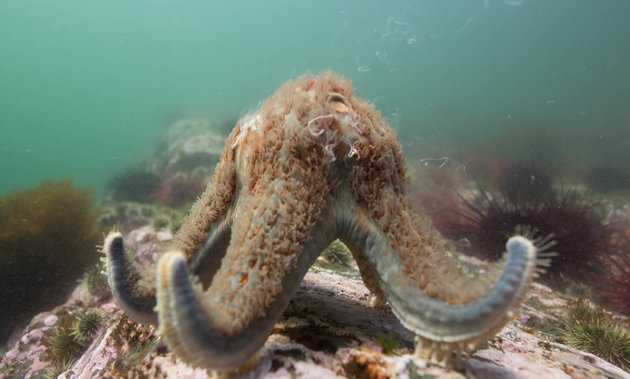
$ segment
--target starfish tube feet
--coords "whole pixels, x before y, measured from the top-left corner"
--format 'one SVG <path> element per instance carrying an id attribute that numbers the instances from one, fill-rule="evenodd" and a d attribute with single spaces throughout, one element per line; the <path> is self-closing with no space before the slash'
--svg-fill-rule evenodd
<path id="1" fill-rule="evenodd" d="M 361 213 L 343 212 L 338 219 L 343 238 L 360 250 L 372 269 L 368 274 L 375 277 L 382 292 L 402 325 L 416 334 L 417 354 L 422 347 L 428 348 L 432 360 L 446 360 L 453 351 L 472 350 L 479 343 L 495 334 L 510 320 L 521 303 L 537 270 L 539 248 L 530 239 L 520 236 L 511 237 L 506 244 L 508 255 L 501 272 L 497 266 L 480 278 L 472 279 L 461 274 L 461 270 L 453 259 L 444 249 L 439 235 L 421 230 L 428 225 L 415 217 L 405 208 L 393 208 L 397 218 L 382 225 L 397 225 L 385 232 L 379 223 Z"/>
<path id="2" fill-rule="evenodd" d="M 204 295 L 200 284 L 195 282 L 191 283 L 189 279 L 186 260 L 184 254 L 180 252 L 169 252 L 160 259 L 158 266 L 157 285 L 158 293 L 159 335 L 164 338 L 171 350 L 189 364 L 207 369 L 228 370 L 245 363 L 265 342 L 273 324 L 269 325 L 260 325 L 256 322 L 235 336 L 227 336 L 216 329 L 209 321 L 199 305 L 197 298 Z"/>
<path id="3" fill-rule="evenodd" d="M 493 336 L 499 331 L 514 317 L 514 313 L 520 306 L 535 274 L 537 262 L 536 255 L 537 249 L 529 239 L 521 236 L 512 236 L 507 243 L 508 259 L 498 280 L 486 295 L 468 304 L 461 306 L 452 306 L 439 302 L 431 301 L 426 309 L 427 313 L 421 321 L 408 314 L 404 319 L 403 324 L 417 334 L 417 349 L 426 343 L 431 353 L 431 358 L 435 360 L 447 360 L 452 351 L 473 350 L 477 344 Z M 395 315 L 401 317 L 393 305 Z"/>
<path id="4" fill-rule="evenodd" d="M 433 360 L 446 360 L 452 351 L 473 350 L 477 344 L 497 333 L 513 316 L 515 311 L 520 305 L 536 271 L 536 248 L 530 240 L 520 236 L 513 236 L 507 243 L 508 257 L 503 270 L 494 285 L 482 296 L 468 303 L 454 304 L 436 297 L 430 297 L 419 289 L 415 281 L 408 281 L 407 285 L 400 285 L 400 278 L 397 285 L 390 284 L 393 277 L 401 278 L 398 266 L 389 267 L 380 273 L 386 278 L 382 285 L 394 313 L 405 327 L 417 334 L 418 348 L 427 346 Z"/>
<path id="5" fill-rule="evenodd" d="M 113 231 L 109 233 L 105 240 L 103 251 L 106 255 L 106 260 L 108 283 L 115 299 L 118 304 L 130 318 L 139 323 L 157 325 L 157 316 L 154 310 L 156 303 L 155 293 L 140 283 L 142 277 L 135 266 L 128 260 L 128 256 L 124 248 L 123 236 L 120 232 Z"/>

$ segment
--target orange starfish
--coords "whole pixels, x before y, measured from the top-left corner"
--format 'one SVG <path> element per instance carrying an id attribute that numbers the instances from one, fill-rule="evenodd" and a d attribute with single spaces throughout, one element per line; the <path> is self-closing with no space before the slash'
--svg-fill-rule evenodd
<path id="1" fill-rule="evenodd" d="M 231 369 L 243 364 L 261 348 L 308 269 L 323 250 L 337 237 L 348 246 L 358 264 L 364 282 L 373 295 L 371 305 L 387 302 L 405 327 L 415 333 L 418 349 L 424 344 L 436 359 L 446 358 L 450 352 L 471 349 L 501 329 L 519 306 L 536 270 L 537 247 L 526 237 L 514 236 L 507 243 L 508 257 L 503 270 L 475 279 L 464 276 L 445 250 L 443 239 L 425 216 L 415 210 L 408 198 L 405 162 L 401 147 L 389 125 L 367 100 L 356 97 L 350 82 L 331 72 L 325 72 L 317 76 L 306 75 L 284 85 L 255 112 L 241 119 L 228 139 L 211 183 L 192 209 L 170 248 L 158 261 L 155 285 L 142 278 L 125 254 L 121 233 L 111 232 L 106 239 L 104 249 L 107 255 L 109 281 L 118 304 L 136 321 L 159 324 L 159 332 L 173 352 L 188 363 L 208 369 Z"/>

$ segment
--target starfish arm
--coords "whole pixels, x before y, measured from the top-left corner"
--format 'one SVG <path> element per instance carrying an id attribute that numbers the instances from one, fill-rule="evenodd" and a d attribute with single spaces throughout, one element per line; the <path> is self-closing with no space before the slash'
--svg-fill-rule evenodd
<path id="1" fill-rule="evenodd" d="M 417 273 L 413 279 L 405 268 L 407 263 L 392 246 L 397 246 L 397 242 L 376 223 L 364 215 L 348 213 L 341 217 L 340 227 L 342 236 L 363 251 L 366 260 L 370 262 L 382 290 L 393 311 L 404 326 L 416 334 L 419 347 L 426 342 L 435 360 L 446 358 L 449 353 L 456 350 L 471 349 L 478 343 L 491 336 L 503 327 L 513 316 L 513 310 L 520 305 L 534 275 L 536 266 L 536 248 L 529 239 L 519 236 L 511 237 L 507 243 L 508 259 L 500 276 L 487 292 L 476 298 L 468 298 L 460 302 L 447 298 L 441 299 L 438 293 L 433 293 L 433 289 L 451 286 L 452 282 L 444 280 L 448 275 L 430 277 L 430 287 L 421 288 L 421 275 Z M 459 290 L 463 292 L 477 284 L 473 279 L 458 283 Z M 427 259 L 443 252 L 435 251 L 417 251 L 416 254 Z M 400 220 L 396 225 L 410 224 L 410 220 Z M 412 246 L 421 244 L 407 241 Z M 401 217 L 405 218 L 405 212 L 401 212 Z"/>
<path id="2" fill-rule="evenodd" d="M 139 284 L 142 276 L 137 268 L 130 262 L 124 248 L 123 235 L 119 232 L 110 232 L 106 238 L 103 250 L 106 255 L 106 259 L 108 282 L 112 293 L 116 301 L 129 317 L 135 321 L 141 323 L 157 325 L 157 316 L 154 311 L 156 302 L 154 289 L 148 288 Z"/>
<path id="3" fill-rule="evenodd" d="M 225 161 L 218 165 L 212 181 L 208 188 L 201 196 L 184 222 L 180 231 L 175 238 L 173 246 L 186 252 L 188 259 L 194 258 L 192 268 L 195 273 L 202 271 L 203 277 L 211 279 L 218 266 L 222 256 L 215 256 L 224 254 L 229 238 L 229 232 L 232 219 L 229 205 L 232 201 L 236 178 L 234 165 L 227 150 L 224 154 Z M 154 284 L 143 279 L 144 275 L 125 252 L 122 234 L 118 232 L 111 232 L 105 240 L 104 249 L 106 257 L 108 281 L 114 297 L 118 304 L 127 314 L 130 318 L 137 322 L 156 325 L 158 320 L 154 309 L 156 305 L 155 290 Z"/>
<path id="4" fill-rule="evenodd" d="M 276 315 L 272 308 L 266 315 L 256 320 L 238 334 L 233 336 L 226 336 L 209 323 L 198 300 L 201 290 L 191 283 L 186 267 L 186 262 L 184 254 L 180 252 L 169 252 L 161 258 L 158 267 L 158 308 L 160 324 L 159 334 L 167 343 L 170 349 L 182 359 L 189 364 L 207 369 L 214 369 L 225 370 L 232 369 L 247 361 L 264 343 L 273 325 Z"/>
<path id="5" fill-rule="evenodd" d="M 158 262 L 157 276 L 158 310 L 160 328 L 159 333 L 166 341 L 170 349 L 188 363 L 208 369 L 231 369 L 245 363 L 262 346 L 293 295 L 306 272 L 316 258 L 334 239 L 334 223 L 320 221 L 314 224 L 305 221 L 310 217 L 307 213 L 314 212 L 314 206 L 305 199 L 300 201 L 300 194 L 306 189 L 293 187 L 281 181 L 274 181 L 270 189 L 259 196 L 244 195 L 239 201 L 232 226 L 230 245 L 208 289 L 187 269 L 184 253 L 176 251 L 168 252 Z M 314 218 L 322 221 L 328 217 Z M 316 214 L 326 213 L 325 209 Z"/>
<path id="6" fill-rule="evenodd" d="M 183 251 L 189 261 L 196 253 L 201 252 L 214 251 L 203 247 L 203 243 L 213 239 L 213 234 L 217 228 L 229 229 L 229 224 L 232 218 L 231 210 L 236 202 L 237 198 L 236 194 L 237 180 L 236 167 L 231 149 L 225 148 L 222 160 L 217 166 L 212 180 L 207 188 L 193 206 L 188 216 L 184 219 L 181 227 L 174 239 L 171 249 Z M 234 132 L 228 139 L 227 147 L 234 138 Z"/>
<path id="7" fill-rule="evenodd" d="M 108 282 L 114 297 L 117 303 L 131 319 L 139 323 L 157 325 L 157 315 L 154 309 L 156 305 L 155 288 L 141 278 L 145 277 L 129 258 L 124 248 L 123 237 L 120 232 L 111 232 L 106 238 L 103 250 L 106 254 L 106 259 Z M 204 282 L 209 283 L 220 264 L 222 257 L 225 253 L 230 235 L 231 217 L 225 217 L 217 227 L 209 232 L 206 242 L 201 246 L 200 250 L 194 257 L 191 267 L 192 272 L 204 278 Z"/>
<path id="8" fill-rule="evenodd" d="M 355 246 L 349 241 L 343 238 L 339 239 L 348 247 L 358 267 L 363 282 L 367 289 L 369 290 L 370 294 L 367 305 L 370 307 L 383 306 L 387 304 L 387 301 L 378 282 L 377 277 L 371 266 L 370 262 L 365 257 L 362 251 Z"/>
<path id="9" fill-rule="evenodd" d="M 206 241 L 200 245 L 199 250 L 195 252 L 192 258 L 189 262 L 189 267 L 192 273 L 198 276 L 205 287 L 209 286 L 214 276 L 220 267 L 223 258 L 227 250 L 230 241 L 232 225 L 233 225 L 232 212 L 230 211 L 208 234 Z"/>

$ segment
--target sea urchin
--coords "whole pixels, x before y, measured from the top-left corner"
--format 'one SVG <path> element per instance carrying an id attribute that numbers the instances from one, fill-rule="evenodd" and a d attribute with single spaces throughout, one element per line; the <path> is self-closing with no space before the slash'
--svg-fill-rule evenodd
<path id="1" fill-rule="evenodd" d="M 83 342 L 94 335 L 96 333 L 103 323 L 103 314 L 98 311 L 92 311 L 85 314 L 78 315 L 76 319 L 71 328 L 72 332 L 71 333 L 77 340 Z"/>
<path id="2" fill-rule="evenodd" d="M 630 316 L 630 246 L 624 244 L 620 249 L 614 252 L 607 252 L 601 255 L 608 268 L 606 275 L 597 275 L 596 278 L 598 283 L 597 292 L 603 299 L 607 306 L 616 311 Z"/>
<path id="3" fill-rule="evenodd" d="M 458 212 L 469 222 L 460 227 L 472 244 L 474 254 L 493 260 L 500 258 L 503 251 L 504 240 L 520 225 L 537 229 L 541 235 L 553 235 L 557 245 L 553 248 L 557 254 L 551 261 L 550 265 L 541 276 L 541 280 L 555 287 L 564 286 L 568 277 L 581 282 L 598 269 L 598 253 L 603 250 L 607 231 L 599 220 L 594 216 L 592 203 L 586 200 L 584 196 L 575 191 L 566 191 L 556 195 L 529 199 L 519 196 L 511 196 L 506 193 L 503 187 L 501 193 L 492 197 L 488 192 L 481 190 L 476 200 L 461 199 L 464 208 Z"/>
<path id="4" fill-rule="evenodd" d="M 627 371 L 630 370 L 630 335 L 624 327 L 614 322 L 602 311 L 579 311 L 577 313 L 587 317 L 570 317 L 565 328 L 566 337 L 568 344 L 576 348 L 590 353 L 618 366 Z M 576 313 L 573 308 L 570 313 Z M 578 303 L 578 308 L 583 306 Z"/>

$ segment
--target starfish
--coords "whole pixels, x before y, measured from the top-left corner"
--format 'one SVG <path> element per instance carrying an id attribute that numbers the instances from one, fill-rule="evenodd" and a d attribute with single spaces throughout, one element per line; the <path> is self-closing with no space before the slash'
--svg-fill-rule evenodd
<path id="1" fill-rule="evenodd" d="M 432 359 L 444 359 L 454 351 L 470 350 L 500 330 L 515 315 L 536 272 L 538 245 L 530 237 L 515 235 L 507 241 L 507 257 L 503 265 L 478 279 L 464 275 L 445 247 L 445 241 L 418 207 L 409 198 L 404 155 L 392 129 L 370 102 L 355 96 L 351 82 L 329 71 L 316 76 L 306 75 L 285 84 L 255 111 L 240 120 L 228 138 L 211 182 L 192 208 L 168 250 L 160 255 L 154 274 L 145 276 L 125 251 L 121 233 L 112 231 L 104 243 L 109 283 L 117 303 L 135 321 L 159 325 L 158 333 L 176 355 L 187 363 L 208 369 L 229 370 L 247 362 L 264 344 L 310 266 L 325 248 L 337 238 L 350 248 L 364 282 L 372 295 L 370 306 L 388 304 L 402 324 L 416 335 L 416 352 L 424 346 Z"/>

